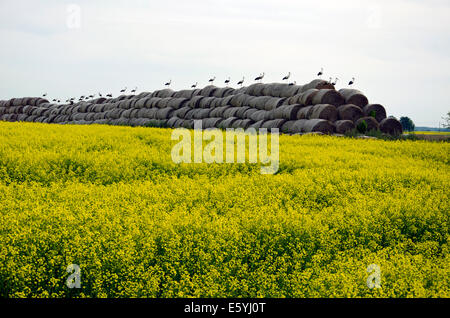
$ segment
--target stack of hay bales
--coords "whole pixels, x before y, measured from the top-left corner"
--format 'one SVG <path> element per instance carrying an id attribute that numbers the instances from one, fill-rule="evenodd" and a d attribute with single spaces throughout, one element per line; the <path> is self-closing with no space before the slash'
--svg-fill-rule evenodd
<path id="1" fill-rule="evenodd" d="M 210 85 L 200 89 L 190 89 L 175 91 L 168 89 L 140 93 L 139 95 L 122 95 L 115 98 L 101 98 L 70 104 L 54 104 L 43 98 L 15 98 L 5 101 L 0 101 L 0 121 L 22 121 L 67 124 L 99 124 L 164 127 L 177 128 L 193 128 L 195 120 L 201 120 L 203 128 L 278 128 L 282 133 L 293 134 L 319 132 L 327 134 L 339 133 L 343 134 L 353 129 L 361 122 L 366 122 L 368 128 L 391 134 L 398 134 L 402 132 L 400 123 L 395 118 L 386 118 L 385 108 L 378 104 L 370 104 L 366 96 L 358 90 L 350 89 L 335 90 L 334 86 L 324 80 L 315 80 L 304 85 L 293 85 L 276 83 L 266 84 L 258 83 L 237 89 L 226 87 L 222 88 Z"/>

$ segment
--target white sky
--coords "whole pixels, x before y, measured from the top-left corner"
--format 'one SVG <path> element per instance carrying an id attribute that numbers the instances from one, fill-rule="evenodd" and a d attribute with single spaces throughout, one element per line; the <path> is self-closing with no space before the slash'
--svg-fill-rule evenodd
<path id="1" fill-rule="evenodd" d="M 266 72 L 265 82 L 279 81 L 289 70 L 297 84 L 303 84 L 315 78 L 316 74 L 323 66 L 326 80 L 329 76 L 341 78 L 337 88 L 345 86 L 351 77 L 356 77 L 355 88 L 362 90 L 371 102 L 385 105 L 389 115 L 411 117 L 417 126 L 438 126 L 441 119 L 450 109 L 450 0 L 384 0 L 378 1 L 322 0 L 318 1 L 282 0 L 160 0 L 71 0 L 0 0 L 0 99 L 25 96 L 40 96 L 46 91 L 50 98 L 62 99 L 101 92 L 118 95 L 120 88 L 138 86 L 138 92 L 161 89 L 166 81 L 172 79 L 172 89 L 183 89 L 198 81 L 200 86 L 206 85 L 210 77 L 217 76 L 216 85 L 221 85 L 229 75 L 234 84 L 245 75 L 247 86 L 257 74 Z"/>

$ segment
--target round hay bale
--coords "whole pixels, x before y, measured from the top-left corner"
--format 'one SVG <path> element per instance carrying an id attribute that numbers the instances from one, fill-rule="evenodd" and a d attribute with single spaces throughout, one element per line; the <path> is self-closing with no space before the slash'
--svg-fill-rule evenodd
<path id="1" fill-rule="evenodd" d="M 279 107 L 278 107 L 271 111 L 271 119 L 278 119 L 295 120 L 299 111 L 302 107 L 301 105 L 296 104 L 293 105 L 283 105 Z"/>
<path id="2" fill-rule="evenodd" d="M 280 129 L 283 124 L 288 120 L 284 119 L 272 119 L 274 120 L 269 120 L 264 122 L 261 127 L 262 128 L 273 129 L 275 128 Z"/>
<path id="3" fill-rule="evenodd" d="M 239 107 L 244 106 L 244 103 L 248 96 L 247 94 L 244 94 L 240 93 L 242 94 L 233 95 L 232 99 L 231 99 L 230 103 L 232 106 Z"/>
<path id="4" fill-rule="evenodd" d="M 387 117 L 385 108 L 382 105 L 378 104 L 369 104 L 365 106 L 364 105 L 363 111 L 365 116 L 370 116 L 375 115 L 375 117 L 374 117 L 379 123 L 384 119 Z"/>
<path id="5" fill-rule="evenodd" d="M 224 117 L 223 113 L 229 109 L 230 108 L 234 108 L 231 106 L 221 106 L 213 109 L 212 110 L 210 113 L 210 117 L 215 118 Z"/>
<path id="6" fill-rule="evenodd" d="M 199 100 L 198 107 L 203 108 L 211 108 L 210 104 L 215 100 L 215 97 L 205 97 Z"/>
<path id="7" fill-rule="evenodd" d="M 338 116 L 339 120 L 350 120 L 354 122 L 355 122 L 360 118 L 364 116 L 363 112 L 360 107 L 357 106 L 353 104 L 347 104 L 345 105 L 340 106 L 337 108 L 338 112 Z"/>
<path id="8" fill-rule="evenodd" d="M 248 110 L 252 108 L 248 106 L 243 106 L 241 107 L 237 107 L 237 111 L 235 112 L 235 116 L 241 119 L 244 119 L 244 113 Z"/>
<path id="9" fill-rule="evenodd" d="M 225 96 L 231 95 L 233 93 L 234 89 L 229 87 L 224 87 L 222 88 L 218 88 L 214 91 L 213 96 L 219 98 L 221 98 Z"/>
<path id="10" fill-rule="evenodd" d="M 328 104 L 319 104 L 312 106 L 308 119 L 324 119 L 328 120 L 332 122 L 336 121 L 338 118 L 338 113 L 336 107 L 332 105 Z"/>
<path id="11" fill-rule="evenodd" d="M 253 120 L 247 119 L 239 119 L 232 123 L 232 128 L 241 128 L 246 129 L 255 122 L 251 121 Z"/>
<path id="12" fill-rule="evenodd" d="M 249 108 L 251 109 L 246 110 L 243 115 L 243 118 L 246 119 L 251 119 L 251 115 L 259 110 L 254 108 Z"/>
<path id="13" fill-rule="evenodd" d="M 265 105 L 268 100 L 272 99 L 272 97 L 268 96 L 259 96 L 250 100 L 248 106 L 262 110 L 265 110 Z"/>
<path id="14" fill-rule="evenodd" d="M 103 97 L 98 97 L 100 98 L 94 99 L 93 98 L 92 103 L 97 104 L 103 104 L 107 99 Z"/>
<path id="15" fill-rule="evenodd" d="M 17 120 L 18 121 L 25 121 L 28 116 L 27 114 L 19 114 Z"/>
<path id="16" fill-rule="evenodd" d="M 207 118 L 202 121 L 202 126 L 204 129 L 213 128 L 218 128 L 220 122 L 224 120 L 221 118 Z"/>
<path id="17" fill-rule="evenodd" d="M 313 106 L 311 105 L 312 106 L 308 106 L 300 108 L 298 112 L 297 113 L 297 119 L 300 120 L 305 119 L 309 119 L 309 117 L 312 111 Z"/>
<path id="18" fill-rule="evenodd" d="M 199 96 L 200 95 L 207 97 L 212 97 L 214 93 L 214 92 L 219 88 L 213 85 L 209 85 L 200 90 Z"/>
<path id="19" fill-rule="evenodd" d="M 171 97 L 176 93 L 171 89 L 165 89 L 161 90 L 158 90 L 152 93 L 151 96 L 151 97 L 155 97 L 164 98 Z"/>
<path id="20" fill-rule="evenodd" d="M 362 108 L 368 104 L 368 100 L 366 96 L 361 92 L 359 90 L 353 89 L 348 89 L 344 88 L 339 90 L 339 93 L 344 97 L 346 105 L 347 104 L 352 104 L 358 106 Z"/>
<path id="21" fill-rule="evenodd" d="M 320 90 L 314 89 L 309 89 L 309 90 L 302 92 L 299 97 L 297 101 L 299 104 L 303 105 L 308 106 L 313 104 L 313 100 L 315 96 L 319 91 Z"/>
<path id="22" fill-rule="evenodd" d="M 186 90 L 182 90 L 175 92 L 176 93 L 172 96 L 175 98 L 180 98 L 191 99 L 194 91 L 189 89 L 184 89 Z"/>
<path id="23" fill-rule="evenodd" d="M 261 121 L 254 122 L 247 128 L 252 128 L 258 130 L 261 128 L 264 123 L 264 120 L 259 120 Z"/>
<path id="24" fill-rule="evenodd" d="M 266 111 L 270 111 L 282 105 L 285 99 L 286 98 L 278 98 L 274 97 L 267 100 L 264 106 L 264 108 Z"/>
<path id="25" fill-rule="evenodd" d="M 182 125 L 183 128 L 192 129 L 194 128 L 194 120 L 190 119 L 192 120 L 183 120 Z"/>
<path id="26" fill-rule="evenodd" d="M 175 128 L 180 127 L 176 124 L 180 121 L 180 118 L 179 118 L 175 116 L 176 117 L 171 117 L 167 122 L 167 126 L 170 128 Z"/>
<path id="27" fill-rule="evenodd" d="M 249 119 L 251 119 L 255 122 L 257 122 L 263 120 L 270 120 L 271 116 L 271 113 L 267 111 L 263 110 L 257 110 L 259 111 L 254 112 L 251 114 Z"/>
<path id="28" fill-rule="evenodd" d="M 203 119 L 208 118 L 211 111 L 211 109 L 203 109 L 199 108 L 201 109 L 194 109 L 192 117 L 194 118 L 192 119 Z"/>
<path id="29" fill-rule="evenodd" d="M 270 88 L 270 96 L 277 97 L 281 97 L 284 90 L 290 86 L 288 84 L 280 83 L 272 83 L 274 84 L 269 84 Z"/>
<path id="30" fill-rule="evenodd" d="M 303 133 L 314 132 L 320 132 L 326 134 L 331 134 L 335 132 L 335 128 L 334 124 L 329 121 L 322 119 L 308 119 L 310 120 L 305 120 L 300 124 L 299 124 L 301 132 Z"/>
<path id="31" fill-rule="evenodd" d="M 225 118 L 234 117 L 239 117 L 235 114 L 240 110 L 240 107 L 229 107 L 223 112 L 221 117 Z"/>
<path id="32" fill-rule="evenodd" d="M 169 119 L 171 114 L 173 113 L 174 109 L 169 107 L 165 107 L 167 108 L 159 109 L 158 110 L 156 115 L 156 119 L 162 119 L 160 120 Z"/>
<path id="33" fill-rule="evenodd" d="M 248 95 L 246 93 L 244 100 L 242 104 L 242 106 L 249 106 L 251 102 L 253 99 L 257 98 L 256 96 Z"/>
<path id="34" fill-rule="evenodd" d="M 399 135 L 403 133 L 403 129 L 401 124 L 397 119 L 392 117 L 389 117 L 382 120 L 379 125 L 379 129 L 384 133 L 392 135 Z"/>
<path id="35" fill-rule="evenodd" d="M 280 94 L 280 97 L 289 98 L 293 96 L 298 94 L 302 88 L 302 86 L 296 85 L 292 85 L 286 84 L 288 85 L 283 86 L 282 90 Z"/>
<path id="36" fill-rule="evenodd" d="M 169 97 L 170 98 L 161 98 L 155 105 L 156 107 L 161 109 L 169 107 L 169 105 L 168 107 L 169 102 L 173 99 Z"/>
<path id="37" fill-rule="evenodd" d="M 187 106 L 186 106 L 174 111 L 173 116 L 175 116 L 181 119 L 184 119 L 187 113 L 193 109 L 191 108 Z"/>
<path id="38" fill-rule="evenodd" d="M 189 101 L 189 99 L 180 97 L 182 98 L 173 98 L 168 102 L 167 106 L 172 108 L 175 109 L 179 109 L 185 106 Z"/>
<path id="39" fill-rule="evenodd" d="M 234 121 L 238 120 L 239 119 L 235 117 L 231 117 L 223 120 L 219 123 L 218 122 L 218 127 L 224 129 L 228 128 L 232 128 L 232 125 Z"/>
<path id="40" fill-rule="evenodd" d="M 222 102 L 222 98 L 215 98 L 210 102 L 210 106 L 211 108 L 220 107 Z"/>
<path id="41" fill-rule="evenodd" d="M 191 108 L 198 108 L 199 106 L 200 101 L 204 98 L 206 97 L 199 95 L 197 96 L 195 96 L 190 100 L 189 105 Z"/>
<path id="42" fill-rule="evenodd" d="M 231 100 L 233 99 L 234 95 L 232 95 L 222 98 L 220 105 L 223 106 L 231 105 Z"/>
<path id="43" fill-rule="evenodd" d="M 144 108 L 146 104 L 150 99 L 148 98 L 141 98 L 136 101 L 135 102 L 134 107 L 137 108 Z"/>
<path id="44" fill-rule="evenodd" d="M 353 121 L 349 120 L 339 120 L 335 122 L 336 129 L 336 133 L 341 134 L 347 134 L 345 133 L 352 131 L 354 128 L 355 130 L 355 125 Z"/>
<path id="45" fill-rule="evenodd" d="M 320 89 L 314 96 L 312 100 L 312 104 L 314 105 L 319 104 L 330 104 L 336 106 L 340 106 L 344 104 L 345 104 L 345 100 L 343 96 L 338 92 L 332 89 Z"/>
<path id="46" fill-rule="evenodd" d="M 302 86 L 301 91 L 302 93 L 305 92 L 310 89 L 319 89 L 317 90 L 324 89 L 334 89 L 334 86 L 328 82 L 324 80 L 318 79 L 316 79 L 307 84 Z"/>
<path id="47" fill-rule="evenodd" d="M 196 96 L 200 95 L 201 89 L 194 89 L 192 92 L 191 98 L 195 96 Z"/>
<path id="48" fill-rule="evenodd" d="M 127 109 L 122 113 L 121 117 L 127 118 L 131 118 L 131 115 L 132 109 Z M 88 117 L 87 115 L 86 119 L 88 120 L 92 117 Z M 92 113 L 88 113 L 89 115 Z"/>
<path id="49" fill-rule="evenodd" d="M 156 97 L 152 97 L 148 99 L 145 103 L 145 107 L 148 108 L 156 108 L 160 100 L 161 102 L 162 98 Z"/>
<path id="50" fill-rule="evenodd" d="M 357 120 L 355 124 L 356 128 L 357 126 L 364 122 L 367 124 L 367 131 L 375 131 L 379 130 L 379 125 L 376 119 L 370 116 L 366 116 L 368 117 L 363 117 Z"/>
<path id="51" fill-rule="evenodd" d="M 151 93 L 149 92 L 141 92 L 140 94 L 136 95 L 136 97 L 134 98 L 139 99 L 147 97 L 150 97 Z"/>
<path id="52" fill-rule="evenodd" d="M 254 96 L 261 96 L 261 92 L 263 87 L 264 87 L 264 84 L 260 83 L 256 83 L 249 85 L 246 89 L 246 94 Z M 257 92 L 254 91 L 257 90 Z"/>
<path id="53" fill-rule="evenodd" d="M 138 110 L 137 116 L 140 118 L 155 119 L 158 109 L 156 108 L 143 108 Z"/>

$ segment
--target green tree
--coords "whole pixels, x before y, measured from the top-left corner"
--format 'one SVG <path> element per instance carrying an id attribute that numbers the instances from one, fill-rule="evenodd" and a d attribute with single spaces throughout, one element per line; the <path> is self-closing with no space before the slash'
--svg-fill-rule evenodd
<path id="1" fill-rule="evenodd" d="M 400 117 L 400 122 L 403 128 L 403 130 L 408 131 L 414 131 L 415 127 L 415 125 L 413 121 L 408 117 Z"/>
<path id="2" fill-rule="evenodd" d="M 449 111 L 446 116 L 447 117 L 443 117 L 444 121 L 445 119 L 444 126 L 446 128 L 450 128 L 450 111 Z"/>

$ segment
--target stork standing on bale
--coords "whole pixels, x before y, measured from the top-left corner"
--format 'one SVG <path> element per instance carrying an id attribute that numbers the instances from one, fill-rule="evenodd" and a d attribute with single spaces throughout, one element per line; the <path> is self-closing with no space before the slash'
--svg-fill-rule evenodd
<path id="1" fill-rule="evenodd" d="M 353 76 L 352 79 L 348 84 L 350 86 L 354 84 L 355 79 Z"/>
<path id="2" fill-rule="evenodd" d="M 215 82 L 216 76 L 212 77 L 214 78 L 210 78 L 208 82 L 212 84 L 210 85 L 213 85 L 214 80 Z"/>
<path id="3" fill-rule="evenodd" d="M 321 77 L 323 74 L 323 66 L 320 71 L 317 75 L 319 77 Z"/>
<path id="4" fill-rule="evenodd" d="M 198 82 L 194 83 L 196 84 L 191 85 L 191 88 L 196 88 L 198 84 Z"/>
<path id="5" fill-rule="evenodd" d="M 290 86 L 296 85 L 296 81 L 293 82 L 288 84 Z"/>
<path id="6" fill-rule="evenodd" d="M 291 75 L 290 71 L 287 76 L 286 74 L 285 78 L 284 76 L 282 80 L 285 81 L 287 81 L 290 77 Z"/>
<path id="7" fill-rule="evenodd" d="M 120 93 L 125 93 L 127 89 L 127 87 L 123 88 L 125 89 L 120 90 Z"/>
<path id="8" fill-rule="evenodd" d="M 225 82 L 224 83 L 226 84 L 227 88 L 229 84 L 231 79 L 230 78 L 229 76 L 226 81 L 225 79 Z"/>
<path id="9" fill-rule="evenodd" d="M 242 80 L 240 80 L 237 84 L 241 86 L 242 87 L 245 80 L 245 77 L 243 77 Z"/>
<path id="10" fill-rule="evenodd" d="M 134 94 L 136 92 L 137 88 L 136 86 L 132 91 L 131 89 L 131 93 Z"/>
<path id="11" fill-rule="evenodd" d="M 333 83 L 332 84 L 334 87 L 336 85 L 339 80 L 337 77 L 336 77 Z"/>
<path id="12" fill-rule="evenodd" d="M 41 96 L 46 97 L 47 95 L 47 93 L 45 93 Z"/>
<path id="13" fill-rule="evenodd" d="M 328 84 L 332 84 L 332 77 L 329 77 L 329 79 Z"/>
<path id="14" fill-rule="evenodd" d="M 262 82 L 262 78 L 263 79 L 265 75 L 264 71 L 263 73 L 259 75 L 259 76 L 255 78 L 255 81 L 259 81 Z"/>
<path id="15" fill-rule="evenodd" d="M 112 98 L 112 93 L 110 93 L 105 96 L 111 98 Z"/>
<path id="16" fill-rule="evenodd" d="M 101 93 L 100 92 L 98 93 L 99 97 L 103 97 Z"/>
<path id="17" fill-rule="evenodd" d="M 89 98 L 93 98 L 95 95 L 96 94 L 93 94 L 89 95 Z"/>
<path id="18" fill-rule="evenodd" d="M 165 83 L 165 86 L 168 87 L 171 85 L 172 81 L 170 78 L 169 82 Z"/>

